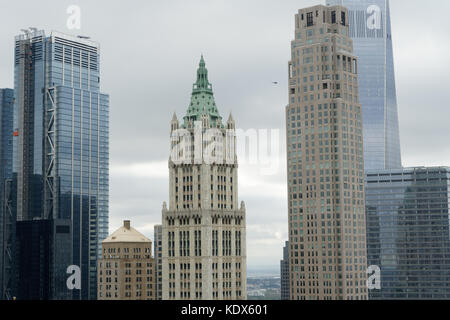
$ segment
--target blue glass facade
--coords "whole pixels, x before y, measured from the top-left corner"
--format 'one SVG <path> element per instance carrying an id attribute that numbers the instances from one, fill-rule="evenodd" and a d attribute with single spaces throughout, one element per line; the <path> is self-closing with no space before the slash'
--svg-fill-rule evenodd
<path id="1" fill-rule="evenodd" d="M 56 103 L 57 107 L 56 116 L 56 172 L 59 195 L 57 206 L 58 219 L 71 219 L 73 223 L 73 258 L 74 264 L 82 266 L 82 274 L 89 274 L 89 277 L 83 278 L 82 287 L 96 288 L 95 284 L 97 280 L 96 263 L 100 248 L 99 243 L 105 239 L 108 231 L 108 201 L 109 183 L 108 179 L 109 149 L 108 141 L 109 121 L 108 115 L 109 97 L 100 93 L 62 86 L 57 86 L 56 91 Z M 96 291 L 91 291 L 90 296 L 96 295 Z"/>
<path id="2" fill-rule="evenodd" d="M 8 291 L 10 290 L 11 283 L 10 283 L 12 267 L 12 262 L 8 256 L 8 252 L 13 244 L 11 240 L 11 234 L 14 223 L 13 218 L 8 212 L 6 204 L 6 198 L 7 180 L 12 179 L 12 151 L 13 129 L 13 115 L 14 93 L 13 89 L 0 89 L 0 299 L 7 299 L 9 295 Z"/>
<path id="3" fill-rule="evenodd" d="M 365 155 L 365 170 L 402 168 L 401 159 L 399 129 L 393 54 L 389 1 L 385 0 L 327 0 L 327 5 L 343 5 L 349 9 L 350 34 L 354 43 L 354 53 L 359 59 L 359 99 L 363 109 L 363 132 Z"/>
<path id="4" fill-rule="evenodd" d="M 409 168 L 394 170 L 369 171 L 366 175 L 367 254 L 369 265 L 378 265 L 381 269 L 381 290 L 369 290 L 369 299 L 450 299 L 450 168 L 442 167 L 436 168 Z"/>
<path id="5" fill-rule="evenodd" d="M 52 228 L 51 247 L 54 265 L 50 267 L 52 275 L 50 282 L 52 298 L 96 299 L 97 289 L 97 259 L 101 252 L 101 242 L 108 236 L 109 188 L 109 96 L 100 93 L 100 57 L 98 44 L 89 40 L 70 36 L 55 32 L 47 37 L 42 30 L 31 34 L 18 36 L 16 40 L 16 94 L 17 98 L 15 124 L 18 135 L 15 139 L 15 170 L 17 178 L 17 211 L 22 220 L 27 220 L 36 216 L 53 221 Z M 82 280 L 81 289 L 69 293 L 64 283 L 67 279 L 66 268 L 70 265 L 78 265 L 81 269 Z M 66 226 L 69 226 L 71 240 L 65 247 L 55 240 L 64 237 Z M 34 178 L 35 185 L 26 191 L 26 171 Z M 39 198 L 39 203 L 33 199 Z"/>
<path id="6" fill-rule="evenodd" d="M 290 288 L 289 267 L 289 243 L 287 240 L 283 249 L 283 258 L 280 262 L 280 274 L 281 290 L 280 288 L 281 294 L 281 300 L 290 300 Z"/>
<path id="7" fill-rule="evenodd" d="M 43 32 L 35 32 L 29 39 L 25 36 L 16 36 L 15 47 L 15 56 L 14 83 L 15 87 L 14 128 L 15 135 L 13 141 L 13 171 L 16 187 L 17 196 L 15 207 L 18 221 L 26 221 L 42 217 L 43 197 L 43 157 L 44 133 L 43 118 L 45 113 L 43 103 L 43 89 L 45 85 L 45 36 Z"/>

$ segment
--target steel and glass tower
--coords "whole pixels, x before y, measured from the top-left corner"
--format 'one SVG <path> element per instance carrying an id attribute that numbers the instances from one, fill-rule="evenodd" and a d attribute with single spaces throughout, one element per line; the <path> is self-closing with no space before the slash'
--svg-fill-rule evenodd
<path id="1" fill-rule="evenodd" d="M 366 176 L 366 188 L 368 264 L 379 266 L 381 270 L 381 284 L 380 289 L 370 290 L 369 294 L 370 300 L 435 300 L 450 299 L 450 178 L 450 167 L 421 167 L 390 170 L 367 171 Z"/>
<path id="2" fill-rule="evenodd" d="M 48 276 L 48 283 L 38 284 L 47 287 L 40 292 L 49 292 L 47 296 L 36 298 L 61 299 L 96 299 L 97 260 L 101 249 L 101 243 L 108 235 L 109 144 L 109 96 L 100 93 L 100 49 L 98 44 L 85 38 L 70 36 L 53 31 L 48 37 L 43 31 L 31 30 L 15 38 L 15 95 L 14 124 L 14 162 L 13 173 L 16 196 L 15 203 L 18 225 L 18 264 L 26 264 L 21 259 L 27 250 L 33 253 L 31 233 L 26 230 L 36 230 L 44 244 L 39 248 L 48 248 L 50 260 L 47 268 L 44 262 L 37 262 L 36 270 Z M 66 271 L 69 264 L 81 267 L 81 290 L 69 291 L 66 285 L 67 275 Z M 21 291 L 28 299 L 28 292 L 35 292 L 32 286 Z M 40 221 L 38 226 L 30 226 L 31 221 Z M 51 234 L 47 237 L 41 237 L 46 230 Z M 19 269 L 26 273 L 26 268 Z"/>
<path id="3" fill-rule="evenodd" d="M 369 170 L 402 168 L 396 91 L 393 56 L 392 34 L 391 29 L 389 0 L 326 0 L 327 5 L 343 5 L 349 10 L 349 20 L 350 36 L 353 40 L 354 46 L 354 53 L 359 59 L 359 95 L 363 110 L 364 152 L 365 156 L 365 169 Z"/>
<path id="4" fill-rule="evenodd" d="M 13 265 L 14 261 L 13 257 L 14 247 L 14 233 L 15 219 L 9 206 L 9 200 L 12 172 L 12 151 L 13 129 L 13 115 L 14 93 L 13 89 L 0 89 L 0 299 L 12 299 L 13 276 Z"/>
<path id="5" fill-rule="evenodd" d="M 285 246 L 283 249 L 283 258 L 280 262 L 280 269 L 281 289 L 281 300 L 290 300 L 290 289 L 289 260 L 289 242 L 287 241 L 285 242 Z"/>

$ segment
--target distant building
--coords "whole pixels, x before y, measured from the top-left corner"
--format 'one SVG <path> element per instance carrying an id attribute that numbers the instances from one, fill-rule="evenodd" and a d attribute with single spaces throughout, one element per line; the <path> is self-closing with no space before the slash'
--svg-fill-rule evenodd
<path id="1" fill-rule="evenodd" d="M 162 225 L 155 225 L 154 230 L 154 250 L 155 264 L 156 296 L 156 300 L 162 300 Z"/>
<path id="2" fill-rule="evenodd" d="M 102 257 L 98 262 L 98 300 L 156 300 L 155 282 L 155 261 L 152 255 L 152 241 L 130 226 L 130 221 L 124 221 L 124 225 L 102 242 Z"/>
<path id="3" fill-rule="evenodd" d="M 290 288 L 289 267 L 289 243 L 287 240 L 283 249 L 283 261 L 282 259 L 280 263 L 281 287 L 281 300 L 290 300 Z"/>
<path id="4" fill-rule="evenodd" d="M 12 143 L 13 139 L 13 130 L 14 90 L 10 89 L 0 89 L 0 300 L 4 299 L 7 300 L 12 299 L 14 283 L 14 261 L 13 256 L 15 251 L 14 247 L 15 239 L 15 217 L 9 205 L 12 173 L 13 151 Z"/>
<path id="5" fill-rule="evenodd" d="M 367 247 L 368 264 L 381 267 L 381 290 L 369 290 L 369 298 L 375 300 L 403 300 L 450 299 L 450 167 L 438 167 L 426 168 L 422 167 L 390 170 L 367 171 L 366 176 Z"/>

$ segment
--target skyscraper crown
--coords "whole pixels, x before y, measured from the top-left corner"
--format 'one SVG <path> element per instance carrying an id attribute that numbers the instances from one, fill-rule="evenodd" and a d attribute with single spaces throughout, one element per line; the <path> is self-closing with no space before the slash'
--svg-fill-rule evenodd
<path id="1" fill-rule="evenodd" d="M 197 81 L 194 83 L 190 105 L 184 118 L 184 123 L 183 127 L 185 128 L 189 126 L 189 122 L 201 121 L 201 117 L 205 112 L 209 117 L 209 123 L 211 127 L 223 127 L 222 123 L 222 119 L 215 103 L 212 87 L 208 79 L 208 69 L 207 71 L 203 55 L 202 54 L 197 73 Z"/>

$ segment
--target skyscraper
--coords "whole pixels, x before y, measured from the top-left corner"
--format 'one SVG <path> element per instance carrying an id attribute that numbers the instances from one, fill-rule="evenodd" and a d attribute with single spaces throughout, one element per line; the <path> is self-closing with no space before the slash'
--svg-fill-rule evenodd
<path id="1" fill-rule="evenodd" d="M 15 88 L 13 173 L 15 192 L 14 206 L 17 217 L 19 231 L 21 222 L 44 220 L 50 221 L 49 252 L 48 282 L 41 285 L 49 287 L 50 299 L 96 299 L 97 258 L 101 253 L 101 241 L 108 236 L 109 144 L 109 96 L 100 93 L 100 49 L 98 44 L 85 38 L 75 37 L 56 32 L 47 37 L 44 31 L 31 30 L 15 38 Z M 80 266 L 82 276 L 81 290 L 69 292 L 66 285 L 67 275 L 66 270 L 69 265 Z M 27 233 L 18 234 L 18 242 L 26 248 L 26 243 L 32 240 Z"/>
<path id="2" fill-rule="evenodd" d="M 12 172 L 12 151 L 13 129 L 13 117 L 14 91 L 11 89 L 0 89 L 0 299 L 12 299 L 13 276 L 13 266 L 14 262 L 13 257 L 14 252 L 15 226 L 15 218 L 10 210 L 8 202 L 11 184 Z"/>
<path id="3" fill-rule="evenodd" d="M 389 0 L 326 0 L 328 5 L 343 5 L 349 10 L 349 33 L 354 45 L 354 53 L 359 59 L 359 96 L 363 111 L 363 126 L 365 165 L 365 170 L 388 169 L 402 168 L 401 157 L 398 114 L 393 56 L 392 34 L 391 29 Z"/>
<path id="4" fill-rule="evenodd" d="M 399 300 L 410 299 L 414 300 L 439 299 L 450 299 L 450 168 L 444 167 L 437 167 L 429 168 L 421 167 L 367 172 L 366 185 L 367 228 L 368 264 L 379 266 L 381 270 L 381 289 L 369 291 L 370 299 Z"/>
<path id="5" fill-rule="evenodd" d="M 289 259 L 289 243 L 287 240 L 283 249 L 283 258 L 280 262 L 280 268 L 281 296 L 281 300 L 290 300 L 290 286 Z"/>
<path id="6" fill-rule="evenodd" d="M 353 43 L 348 34 L 348 11 L 342 6 L 327 7 L 320 5 L 300 10 L 295 17 L 295 39 L 291 44 L 292 56 L 289 65 L 289 104 L 286 108 L 288 184 L 290 279 L 290 298 L 294 300 L 367 300 L 366 275 L 366 237 L 364 203 L 364 178 L 362 116 L 358 95 L 358 59 L 353 53 Z"/>
<path id="7" fill-rule="evenodd" d="M 162 244 L 163 284 L 162 288 L 163 300 L 246 300 L 246 214 L 244 202 L 238 208 L 238 168 L 236 151 L 235 123 L 231 115 L 225 125 L 216 106 L 211 85 L 208 80 L 208 73 L 202 56 L 197 73 L 197 80 L 194 85 L 190 104 L 182 125 L 174 114 L 171 124 L 171 157 L 169 161 L 170 188 L 169 193 L 169 207 L 164 203 L 162 213 Z"/>

